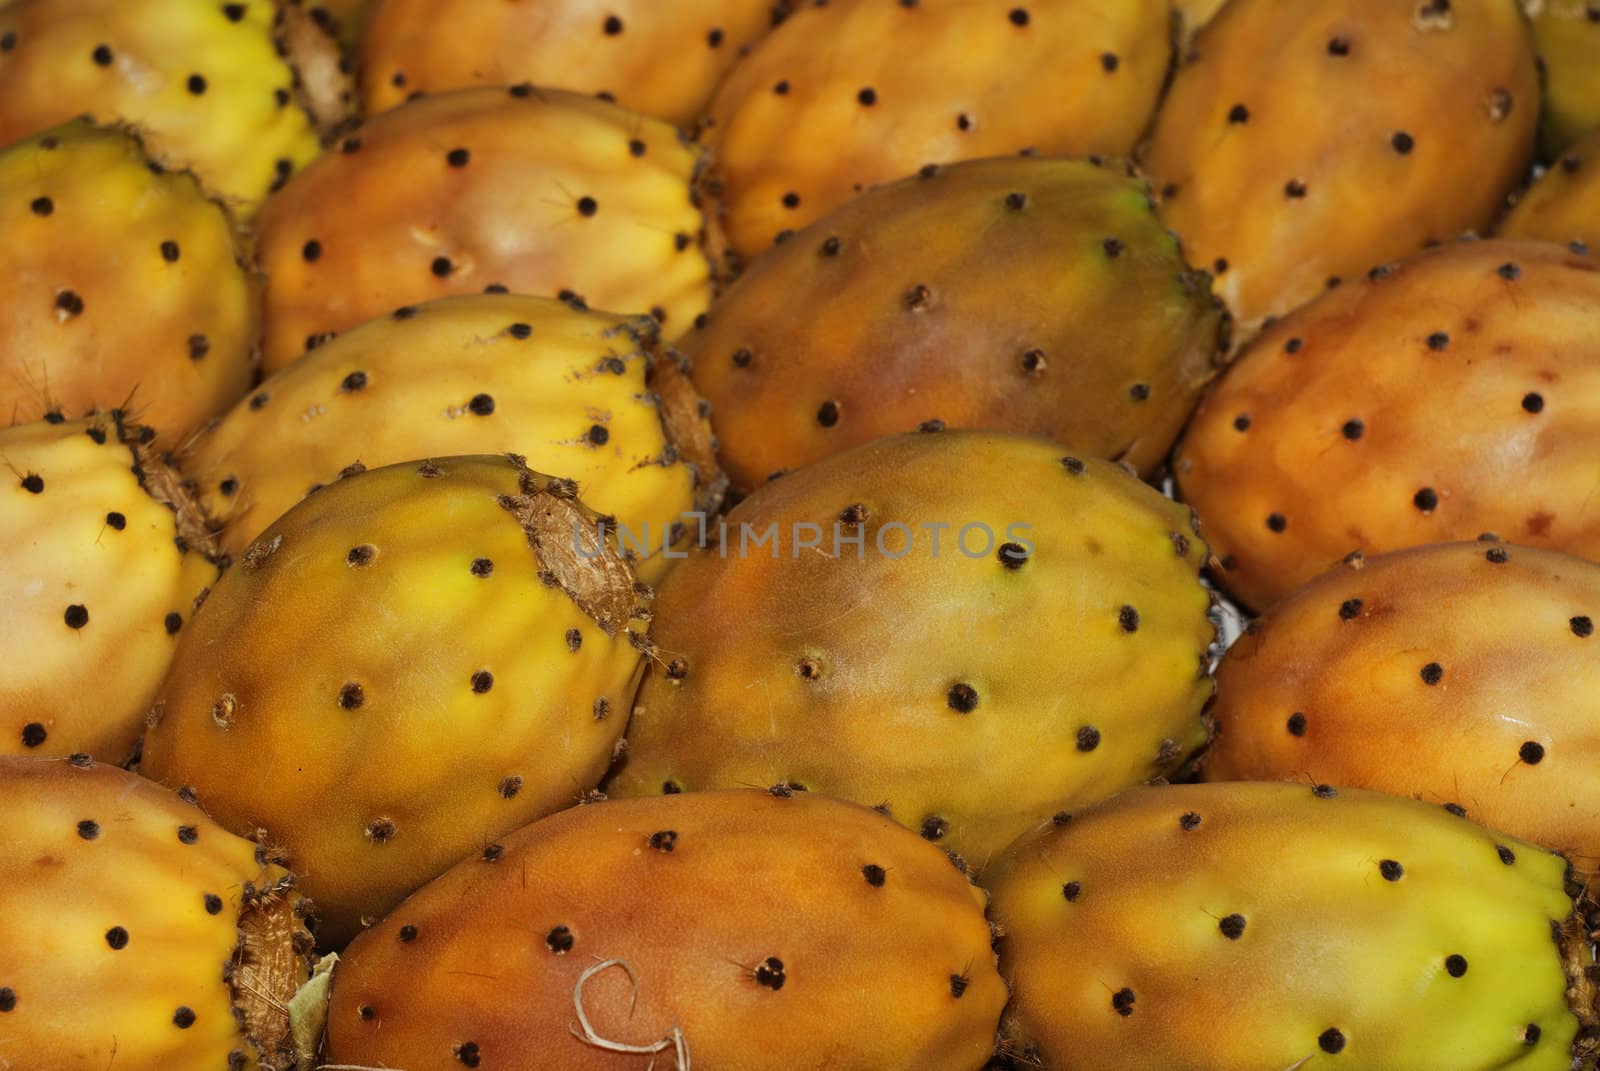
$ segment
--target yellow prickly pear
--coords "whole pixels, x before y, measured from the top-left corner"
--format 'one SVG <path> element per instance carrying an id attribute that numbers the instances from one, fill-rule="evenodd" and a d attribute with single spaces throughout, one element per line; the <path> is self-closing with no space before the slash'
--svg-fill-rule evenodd
<path id="1" fill-rule="evenodd" d="M 1078 457 L 1045 440 L 978 432 L 944 431 L 885 438 L 825 459 L 761 487 L 727 516 L 725 526 L 663 580 L 651 630 L 657 656 L 635 704 L 624 764 L 607 787 L 615 795 L 645 795 L 783 782 L 877 806 L 979 868 L 1018 834 L 1059 809 L 1079 806 L 1178 768 L 1207 738 L 1199 711 L 1211 692 L 1205 652 L 1214 635 L 1198 570 L 1206 554 L 1186 511 L 1111 463 Z"/>
<path id="2" fill-rule="evenodd" d="M 577 482 L 584 500 L 637 531 L 649 529 L 647 579 L 667 564 L 659 552 L 689 511 L 715 509 L 723 486 L 702 404 L 683 372 L 681 357 L 659 344 L 659 327 L 647 316 L 624 317 L 577 308 L 552 299 L 498 295 L 463 295 L 405 307 L 339 336 L 268 379 L 187 450 L 181 466 L 197 480 L 204 504 L 225 524 L 220 537 L 229 554 L 241 554 L 270 522 L 353 464 L 373 468 L 425 456 L 515 451 L 540 471 L 558 472 Z"/>
<path id="3" fill-rule="evenodd" d="M 25 140 L 0 153 L 0 289 L 7 295 L 0 307 L 0 410 L 16 420 L 38 420 L 51 411 L 76 417 L 121 406 L 157 432 L 159 444 L 171 447 L 243 395 L 251 382 L 257 335 L 257 292 L 227 210 L 207 198 L 192 175 L 152 168 L 136 135 L 79 121 Z"/>
<path id="4" fill-rule="evenodd" d="M 645 593 L 612 541 L 601 542 L 594 515 L 575 500 L 570 482 L 539 476 L 514 458 L 471 457 L 407 463 L 349 476 L 315 493 L 264 531 L 216 587 L 190 628 L 152 709 L 141 768 L 171 786 L 187 786 L 222 825 L 281 850 L 319 906 L 328 939 L 337 942 L 494 837 L 577 800 L 600 780 L 622 730 L 644 647 Z"/>
<path id="5" fill-rule="evenodd" d="M 0 1064 L 16 1071 L 94 1067 L 200 1071 L 286 1071 L 296 1060 L 286 1005 L 307 977 L 312 938 L 303 919 L 313 907 L 297 893 L 293 877 L 262 850 L 213 823 L 193 802 L 123 770 L 79 755 L 66 759 L 0 758 L 0 948 Z"/>
<path id="6" fill-rule="evenodd" d="M 152 450 L 146 433 L 107 415 L 80 421 L 51 420 L 0 429 L 0 464 L 10 471 L 0 501 L 0 644 L 14 653 L 0 670 L 0 754 L 63 755 L 81 752 L 115 763 L 132 756 L 146 710 L 174 655 L 180 634 L 218 576 L 218 549 L 210 526 L 187 486 Z"/>
<path id="7" fill-rule="evenodd" d="M 168 167 L 193 169 L 204 184 L 249 215 L 263 197 L 320 152 L 317 123 L 334 124 L 342 118 L 335 43 L 301 31 L 293 11 L 268 0 L 223 3 L 212 0 L 17 0 L 0 8 L 0 146 L 87 113 L 105 122 L 121 119 L 138 127 L 155 158 Z"/>

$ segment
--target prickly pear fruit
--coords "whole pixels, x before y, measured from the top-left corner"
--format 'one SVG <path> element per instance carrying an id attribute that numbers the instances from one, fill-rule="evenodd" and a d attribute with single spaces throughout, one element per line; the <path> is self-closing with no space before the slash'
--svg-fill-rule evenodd
<path id="1" fill-rule="evenodd" d="M 1220 733 L 1205 762 L 1213 780 L 1315 779 L 1467 807 L 1474 820 L 1563 851 L 1584 871 L 1600 871 L 1600 781 L 1592 775 L 1600 756 L 1600 704 L 1595 701 L 1594 621 L 1600 618 L 1600 565 L 1552 552 L 1480 542 L 1427 546 L 1366 559 L 1359 568 L 1337 568 L 1281 601 L 1235 643 L 1219 666 L 1217 695 L 1210 709 Z"/>
<path id="2" fill-rule="evenodd" d="M 353 942 L 334 979 L 326 1056 L 330 1062 L 387 1067 L 481 1066 L 586 1071 L 638 1066 L 653 1055 L 657 1067 L 762 1068 L 772 1071 L 976 1071 L 990 1055 L 1006 990 L 994 966 L 982 892 L 968 884 L 936 850 L 877 814 L 839 801 L 780 788 L 777 795 L 749 790 L 595 804 L 565 811 L 505 837 L 489 859 L 466 861 L 407 900 L 391 916 Z"/>
<path id="3" fill-rule="evenodd" d="M 322 30 L 339 41 L 344 48 L 354 51 L 359 44 L 369 10 L 373 5 L 373 0 L 290 0 L 298 6 L 306 4 L 306 11 Z"/>
<path id="4" fill-rule="evenodd" d="M 175 652 L 178 634 L 219 573 L 213 536 L 194 500 L 173 471 L 154 455 L 137 427 L 128 428 L 108 416 L 73 422 L 41 422 L 0 429 L 0 464 L 10 471 L 0 509 L 0 646 L 12 653 L 0 674 L 0 754 L 65 755 L 81 751 L 118 763 L 131 756 L 147 709 Z"/>
<path id="5" fill-rule="evenodd" d="M 1293 1069 L 1364 1071 L 1483 1071 L 1508 1067 L 1568 1071 L 1575 1041 L 1595 1025 L 1594 986 L 1582 922 L 1564 886 L 1566 863 L 1557 855 L 1474 824 L 1438 806 L 1358 790 L 1304 785 L 1235 783 L 1136 789 L 1017 842 L 994 867 L 992 915 L 1001 931 L 1002 970 L 1014 989 L 1004 1046 L 1027 1066 L 1057 1071 Z"/>
<path id="6" fill-rule="evenodd" d="M 312 939 L 302 919 L 310 908 L 284 869 L 171 792 L 124 770 L 77 755 L 68 760 L 0 757 L 0 926 L 0 1027 L 7 1067 L 18 1069 L 113 1067 L 179 1071 L 283 1069 L 293 1065 L 286 1003 L 306 977 Z"/>
<path id="7" fill-rule="evenodd" d="M 1577 242 L 1592 249 L 1600 249 L 1600 131 L 1569 148 L 1545 174 L 1520 197 L 1498 229 L 1498 237 L 1553 241 L 1564 244 Z"/>
<path id="8" fill-rule="evenodd" d="M 18 0 L 0 9 L 0 146 L 89 112 L 103 121 L 124 120 L 138 127 L 155 158 L 169 167 L 193 169 L 204 184 L 248 214 L 270 190 L 319 153 L 318 135 L 308 109 L 312 103 L 294 65 L 275 48 L 276 4 L 265 2 L 217 3 L 212 0 Z M 316 56 L 305 56 L 304 65 L 316 66 Z"/>
<path id="9" fill-rule="evenodd" d="M 1532 22 L 1533 36 L 1545 73 L 1545 105 L 1540 144 L 1547 158 L 1552 160 L 1581 138 L 1600 129 L 1600 5 L 1593 0 L 1521 0 Z"/>
<path id="10" fill-rule="evenodd" d="M 1214 269 L 1217 289 L 1249 334 L 1266 318 L 1287 313 L 1339 281 L 1468 229 L 1486 227 L 1523 172 L 1533 148 L 1539 105 L 1538 79 L 1527 27 L 1513 0 L 1336 0 L 1315 4 L 1233 0 L 1201 31 L 1157 118 L 1145 157 L 1152 183 L 1163 192 L 1163 216 L 1184 240 L 1193 263 Z"/>
<path id="11" fill-rule="evenodd" d="M 1204 518 L 1206 536 L 1221 559 L 1223 582 L 1244 602 L 1260 609 L 1326 570 L 1352 550 L 1373 553 L 1495 532 L 1508 539 L 1600 559 L 1600 516 L 1587 508 L 1600 471 L 1591 430 L 1600 383 L 1600 335 L 1582 319 L 1600 298 L 1600 261 L 1551 243 L 1456 242 L 1352 282 L 1272 325 L 1230 367 L 1205 398 L 1175 456 L 1179 490 Z"/>
<path id="12" fill-rule="evenodd" d="M 167 784 L 189 786 L 209 812 L 227 827 L 284 850 L 337 941 L 494 837 L 576 800 L 599 781 L 621 733 L 640 660 L 643 606 L 630 569 L 611 543 L 601 544 L 593 515 L 572 497 L 571 484 L 532 473 L 515 458 L 469 457 L 397 465 L 348 477 L 316 493 L 268 528 L 218 584 L 185 637 L 150 716 L 142 769 Z"/>
<path id="13" fill-rule="evenodd" d="M 1199 710 L 1211 692 L 1204 654 L 1213 636 L 1197 571 L 1206 553 L 1184 510 L 1110 463 L 1080 458 L 1042 439 L 953 431 L 885 438 L 822 461 L 760 488 L 727 516 L 724 538 L 679 564 L 663 583 L 651 630 L 658 656 L 636 700 L 626 761 L 609 790 L 634 795 L 785 782 L 887 809 L 893 816 L 981 868 L 988 857 L 1051 812 L 1101 799 L 1131 784 L 1171 772 L 1207 738 Z"/>
<path id="14" fill-rule="evenodd" d="M 1013 154 L 1026 149 L 1057 156 L 1129 154 L 1155 109 L 1171 56 L 1171 10 L 1167 0 L 1077 0 L 1071 3 L 980 0 L 923 0 L 919 3 L 806 4 L 758 44 L 720 86 L 711 108 L 705 140 L 713 153 L 713 188 L 721 195 L 729 245 L 742 258 L 766 249 L 780 232 L 805 226 L 870 186 L 898 179 L 927 164 Z"/>
<path id="15" fill-rule="evenodd" d="M 389 0 L 377 6 L 363 36 L 362 91 L 368 114 L 376 114 L 403 103 L 411 93 L 530 81 L 538 85 L 604 95 L 631 109 L 687 128 L 696 122 L 726 71 L 783 16 L 788 4 L 771 0 L 614 0 L 602 6 L 587 0 L 536 0 L 530 3 L 485 5 L 474 0 Z"/>
<path id="16" fill-rule="evenodd" d="M 573 308 L 556 300 L 508 295 L 469 295 L 404 308 L 338 337 L 266 381 L 198 442 L 182 467 L 197 479 L 208 508 L 226 523 L 222 544 L 235 556 L 311 489 L 332 481 L 353 461 L 375 468 L 419 457 L 515 451 L 540 471 L 559 472 L 578 483 L 585 501 L 631 527 L 665 534 L 687 511 L 716 509 L 722 486 L 700 400 L 680 368 L 681 358 L 659 345 L 656 322 Z M 660 538 L 645 547 L 659 564 Z"/>
<path id="17" fill-rule="evenodd" d="M 1111 169 L 1078 162 L 1009 158 L 958 164 L 864 194 L 757 259 L 682 344 L 695 363 L 697 383 L 711 401 L 725 461 L 737 486 L 754 487 L 776 470 L 799 467 L 836 451 L 937 418 L 947 424 L 1045 435 L 1097 456 L 1121 458 L 1145 472 L 1161 463 L 1214 369 L 1224 318 L 1202 274 L 1186 268 L 1176 242 L 1155 219 L 1144 184 Z"/>
<path id="18" fill-rule="evenodd" d="M 1174 0 L 1174 7 L 1181 21 L 1184 40 L 1191 40 L 1215 15 L 1223 7 L 1226 0 Z"/>
<path id="19" fill-rule="evenodd" d="M 0 277 L 0 410 L 21 421 L 64 410 L 76 415 L 125 405 L 169 446 L 229 406 L 249 388 L 257 327 L 256 296 L 226 210 L 205 196 L 191 175 L 151 170 L 138 139 L 129 132 L 75 122 L 21 142 L 0 153 Z"/>
<path id="20" fill-rule="evenodd" d="M 710 265 L 700 247 L 703 219 L 688 189 L 701 157 L 673 128 L 590 97 L 523 86 L 466 90 L 416 100 L 369 122 L 287 185 L 261 213 L 257 255 L 269 277 L 265 292 L 264 369 L 272 374 L 327 337 L 414 301 L 493 288 L 580 301 L 621 312 L 651 312 L 665 324 L 686 326 L 710 299 Z"/>

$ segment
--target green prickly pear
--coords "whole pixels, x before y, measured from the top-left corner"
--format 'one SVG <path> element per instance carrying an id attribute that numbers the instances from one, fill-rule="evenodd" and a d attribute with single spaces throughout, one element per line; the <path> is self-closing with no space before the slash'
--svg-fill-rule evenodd
<path id="1" fill-rule="evenodd" d="M 1565 1071 L 1593 1053 L 1597 1042 L 1594 961 L 1581 911 L 1568 893 L 1566 861 L 1548 851 L 1482 827 L 1439 806 L 1352 789 L 1282 784 L 1231 783 L 1135 789 L 1028 836 L 1010 848 L 991 874 L 992 916 L 1001 931 L 1002 970 L 1014 989 L 1004 1047 L 1024 1065 L 1051 1071 L 1268 1070 L 1276 1071 L 1487 1071 L 1505 1067 Z"/>

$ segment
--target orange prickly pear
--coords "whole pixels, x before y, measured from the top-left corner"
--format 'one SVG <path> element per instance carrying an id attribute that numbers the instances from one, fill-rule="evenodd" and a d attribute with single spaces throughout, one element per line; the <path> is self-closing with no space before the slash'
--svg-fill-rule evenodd
<path id="1" fill-rule="evenodd" d="M 1171 58 L 1173 18 L 1169 0 L 921 0 L 913 2 L 806 4 L 754 47 L 721 85 L 711 107 L 704 139 L 712 153 L 711 189 L 720 195 L 730 250 L 745 259 L 768 247 L 780 233 L 803 227 L 867 188 L 911 174 L 921 166 L 1031 151 L 1053 156 L 1126 155 L 1133 150 L 1157 103 Z"/>
<path id="2" fill-rule="evenodd" d="M 1006 988 L 995 968 L 982 891 L 970 885 L 933 846 L 868 809 L 780 786 L 772 791 L 747 790 L 598 803 L 567 810 L 499 839 L 490 852 L 461 864 L 414 895 L 352 944 L 334 975 L 328 1034 L 328 1063 L 369 1067 L 539 1068 L 543 1071 L 621 1071 L 633 1068 L 758 1068 L 774 1071 L 977 1071 L 991 1055 Z"/>
<path id="3" fill-rule="evenodd" d="M 1230 0 L 1192 43 L 1158 116 L 1143 158 L 1154 186 L 1161 192 L 1163 218 L 1182 238 L 1194 263 L 1214 271 L 1217 290 L 1241 322 L 1242 338 L 1341 281 L 1349 282 L 1376 264 L 1415 252 L 1429 242 L 1488 226 L 1507 194 L 1521 180 L 1532 153 L 1539 110 L 1539 82 L 1529 32 L 1515 0 L 1331 0 L 1318 3 Z"/>
<path id="4" fill-rule="evenodd" d="M 1455 243 L 1373 271 L 1272 324 L 1235 360 L 1204 399 L 1175 454 L 1178 491 L 1199 512 L 1229 590 L 1258 611 L 1356 551 L 1374 553 L 1494 532 L 1510 540 L 1600 559 L 1600 512 L 1588 508 L 1600 471 L 1593 430 L 1600 387 L 1600 335 L 1577 311 L 1600 302 L 1600 262 L 1582 250 L 1547 243 L 1473 241 Z"/>
<path id="5" fill-rule="evenodd" d="M 843 449 L 938 418 L 951 426 L 1045 435 L 1096 456 L 1117 458 L 1147 473 L 1161 463 L 1215 367 L 1226 320 L 1203 275 L 1186 267 L 1177 243 L 1155 217 L 1145 185 L 1116 168 L 1059 160 L 1006 158 L 956 164 L 865 193 L 756 259 L 681 344 L 694 363 L 696 383 L 711 401 L 723 458 L 736 485 L 747 490 L 778 470 L 798 467 Z"/>

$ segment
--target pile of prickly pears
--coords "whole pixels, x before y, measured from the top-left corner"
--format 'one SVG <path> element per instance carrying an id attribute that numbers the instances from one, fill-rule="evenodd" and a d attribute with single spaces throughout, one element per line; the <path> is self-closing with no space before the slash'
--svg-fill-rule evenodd
<path id="1" fill-rule="evenodd" d="M 0 0 L 0 852 L 0 1071 L 1600 1071 L 1600 1 L 1547 0 Z"/>

